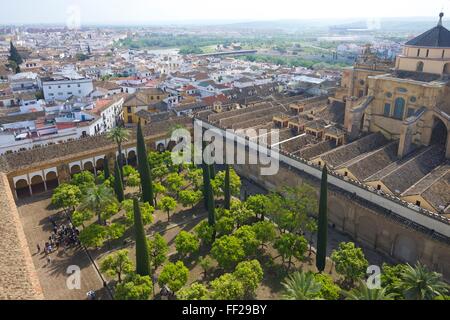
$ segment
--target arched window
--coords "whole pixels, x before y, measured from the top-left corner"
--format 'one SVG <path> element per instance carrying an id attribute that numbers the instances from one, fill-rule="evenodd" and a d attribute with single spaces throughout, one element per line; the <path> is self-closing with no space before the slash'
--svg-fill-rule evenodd
<path id="1" fill-rule="evenodd" d="M 403 120 L 404 111 L 405 107 L 405 100 L 402 98 L 397 98 L 395 101 L 394 113 L 393 116 L 394 118 Z"/>
<path id="2" fill-rule="evenodd" d="M 421 61 L 420 60 L 417 64 L 416 71 L 419 72 L 423 72 L 424 67 L 424 63 Z"/>
<path id="3" fill-rule="evenodd" d="M 446 63 L 444 66 L 443 73 L 447 75 L 449 75 L 450 73 L 450 63 Z"/>

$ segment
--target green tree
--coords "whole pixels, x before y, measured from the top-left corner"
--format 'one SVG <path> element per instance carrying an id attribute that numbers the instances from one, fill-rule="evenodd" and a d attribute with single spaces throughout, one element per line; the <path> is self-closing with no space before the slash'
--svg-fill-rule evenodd
<path id="1" fill-rule="evenodd" d="M 260 194 L 256 195 L 254 195 L 249 197 L 246 201 L 245 203 L 246 207 L 253 211 L 257 216 L 261 218 L 261 221 L 263 221 L 268 207 L 270 206 L 270 200 L 267 196 Z"/>
<path id="2" fill-rule="evenodd" d="M 252 226 L 252 228 L 255 234 L 257 240 L 259 241 L 261 248 L 262 248 L 267 245 L 266 244 L 274 241 L 276 237 L 276 229 L 273 223 L 268 221 L 260 221 Z"/>
<path id="3" fill-rule="evenodd" d="M 289 276 L 282 284 L 285 290 L 283 297 L 286 300 L 315 300 L 320 298 L 321 284 L 315 280 L 314 274 L 310 272 L 297 272 Z"/>
<path id="4" fill-rule="evenodd" d="M 393 300 L 393 294 L 387 294 L 385 289 L 369 289 L 365 281 L 359 280 L 359 283 L 357 287 L 348 292 L 344 293 L 346 297 L 346 300 Z"/>
<path id="5" fill-rule="evenodd" d="M 242 283 L 244 288 L 245 294 L 248 297 L 253 297 L 263 278 L 264 274 L 260 264 L 256 259 L 251 261 L 247 261 L 239 263 L 233 273 L 236 279 Z"/>
<path id="6" fill-rule="evenodd" d="M 170 211 L 172 211 L 177 207 L 177 203 L 175 199 L 169 196 L 165 196 L 160 200 L 159 207 L 160 209 L 165 211 L 167 213 L 168 221 L 170 221 Z"/>
<path id="7" fill-rule="evenodd" d="M 167 256 L 169 249 L 169 247 L 167 243 L 161 235 L 157 233 L 154 237 L 153 240 L 148 240 L 148 248 L 150 259 L 150 265 L 155 273 L 156 269 L 163 265 L 163 263 L 167 260 Z"/>
<path id="8" fill-rule="evenodd" d="M 199 250 L 200 246 L 199 240 L 196 235 L 193 234 L 185 231 L 180 231 L 180 232 L 175 239 L 175 244 L 177 252 L 183 256 L 187 256 L 188 255 L 196 252 Z"/>
<path id="9" fill-rule="evenodd" d="M 234 236 L 223 236 L 215 241 L 213 245 L 211 250 L 211 254 L 218 262 L 221 267 L 226 269 L 230 269 L 239 262 L 245 258 L 245 252 L 243 244 L 241 240 Z"/>
<path id="10" fill-rule="evenodd" d="M 236 230 L 233 235 L 240 240 L 243 246 L 246 256 L 252 256 L 255 254 L 259 244 L 259 241 L 257 240 L 255 232 L 254 232 L 252 227 L 247 225 L 248 226 L 243 226 Z"/>
<path id="11" fill-rule="evenodd" d="M 141 182 L 140 178 L 139 173 L 134 174 L 130 175 L 127 179 L 126 185 L 130 187 L 140 187 L 141 183 Z"/>
<path id="12" fill-rule="evenodd" d="M 202 178 L 202 173 L 203 173 L 202 169 L 190 169 L 187 174 L 186 176 L 194 188 L 195 191 L 197 191 L 201 188 L 203 183 Z"/>
<path id="13" fill-rule="evenodd" d="M 231 195 L 230 176 L 230 167 L 227 163 L 226 168 L 226 170 L 224 182 L 224 189 L 223 187 L 224 193 L 224 208 L 230 210 L 231 206 Z"/>
<path id="14" fill-rule="evenodd" d="M 17 49 L 14 45 L 12 41 L 10 41 L 10 47 L 8 60 L 10 61 L 14 61 L 18 68 L 23 62 L 23 60 Z M 20 68 L 19 71 L 20 73 Z"/>
<path id="15" fill-rule="evenodd" d="M 180 300 L 193 301 L 204 300 L 208 300 L 208 296 L 209 292 L 206 286 L 202 284 L 198 283 L 194 283 L 189 286 L 190 287 L 182 288 L 177 294 L 177 298 Z"/>
<path id="16" fill-rule="evenodd" d="M 71 218 L 72 222 L 75 227 L 83 226 L 84 229 L 85 225 L 83 224 L 93 218 L 94 214 L 92 212 L 88 210 L 83 210 L 85 211 L 74 211 Z"/>
<path id="17" fill-rule="evenodd" d="M 292 264 L 292 258 L 294 257 L 301 261 L 303 260 L 308 247 L 308 243 L 306 239 L 302 236 L 296 235 L 290 233 L 286 233 L 281 235 L 275 242 L 274 246 L 277 250 L 281 256 L 284 264 L 285 264 L 287 260 L 287 268 L 289 271 Z"/>
<path id="18" fill-rule="evenodd" d="M 182 177 L 177 173 L 172 173 L 168 175 L 165 182 L 168 190 L 178 197 L 180 190 L 184 183 L 184 181 Z"/>
<path id="19" fill-rule="evenodd" d="M 294 188 L 285 187 L 281 190 L 281 194 L 275 193 L 269 195 L 270 202 L 267 211 L 278 226 L 281 232 L 301 233 L 305 231 L 305 227 L 309 219 L 309 216 L 317 214 L 317 198 L 315 190 L 311 187 L 305 184 Z"/>
<path id="20" fill-rule="evenodd" d="M 84 193 L 95 185 L 95 175 L 88 171 L 82 171 L 81 173 L 75 174 L 71 180 L 71 184 L 79 187 L 82 192 Z"/>
<path id="21" fill-rule="evenodd" d="M 233 274 L 227 273 L 212 281 L 210 284 L 212 290 L 211 295 L 212 299 L 217 300 L 242 300 L 245 295 L 245 289 L 243 283 L 236 279 L 236 278 Z"/>
<path id="22" fill-rule="evenodd" d="M 129 165 L 125 165 L 123 168 L 123 177 L 126 178 L 127 178 L 133 175 L 138 174 L 138 171 L 136 169 Z"/>
<path id="23" fill-rule="evenodd" d="M 124 194 L 123 183 L 123 179 L 121 175 L 120 169 L 117 161 L 115 161 L 115 165 L 114 176 L 115 177 L 114 182 L 114 190 L 118 201 L 120 202 L 124 201 Z"/>
<path id="24" fill-rule="evenodd" d="M 112 277 L 117 276 L 119 284 L 122 282 L 122 277 L 124 274 L 128 274 L 132 273 L 133 269 L 133 265 L 129 257 L 129 252 L 126 250 L 121 250 L 109 255 L 103 259 L 100 263 L 100 271 Z"/>
<path id="25" fill-rule="evenodd" d="M 110 177 L 109 159 L 109 158 L 105 156 L 104 159 L 104 176 L 105 180 L 108 180 Z"/>
<path id="26" fill-rule="evenodd" d="M 211 182 L 212 187 L 215 195 L 218 196 L 225 196 L 225 187 L 226 171 L 220 171 Z M 240 195 L 241 185 L 241 180 L 239 176 L 232 168 L 229 168 L 229 174 L 230 172 L 229 179 L 230 195 L 237 197 Z"/>
<path id="27" fill-rule="evenodd" d="M 104 243 L 106 239 L 107 235 L 107 227 L 96 224 L 91 224 L 91 225 L 85 228 L 80 232 L 79 239 L 82 244 L 87 247 L 92 248 L 100 248 Z"/>
<path id="28" fill-rule="evenodd" d="M 118 155 L 117 160 L 119 167 L 122 179 L 122 183 L 124 183 L 123 179 L 124 175 L 123 170 L 123 164 L 124 162 L 122 148 L 123 143 L 129 140 L 130 134 L 129 130 L 128 130 L 123 127 L 115 127 L 108 132 L 107 137 L 113 142 L 117 144 Z"/>
<path id="29" fill-rule="evenodd" d="M 120 283 L 116 286 L 115 293 L 115 300 L 149 300 L 152 294 L 153 288 L 152 282 L 150 276 L 142 276 L 135 274 L 127 277 L 124 282 Z"/>
<path id="30" fill-rule="evenodd" d="M 323 168 L 321 186 L 319 208 L 318 230 L 317 237 L 317 247 L 316 262 L 316 266 L 319 272 L 323 272 L 325 268 L 326 264 L 327 234 L 328 236 L 328 217 L 327 210 L 328 196 L 327 198 L 328 190 L 328 178 L 327 180 L 328 173 L 326 164 Z"/>
<path id="31" fill-rule="evenodd" d="M 201 191 L 185 190 L 179 192 L 179 200 L 183 207 L 188 207 L 189 205 L 192 209 L 201 199 L 202 195 Z"/>
<path id="32" fill-rule="evenodd" d="M 214 240 L 214 235 L 215 231 L 213 226 L 212 228 L 207 221 L 202 221 L 194 228 L 194 232 L 196 233 L 198 238 L 202 241 L 203 244 L 208 245 L 212 244 Z"/>
<path id="33" fill-rule="evenodd" d="M 442 275 L 436 272 L 429 271 L 426 266 L 418 262 L 414 267 L 408 264 L 406 270 L 402 272 L 400 281 L 398 288 L 403 294 L 404 298 L 408 300 L 432 300 L 438 296 L 446 296 L 449 292 L 449 286 L 442 281 Z"/>
<path id="34" fill-rule="evenodd" d="M 336 271 L 345 277 L 345 284 L 351 287 L 357 279 L 362 278 L 365 274 L 369 265 L 367 261 L 361 248 L 357 248 L 353 242 L 349 242 L 347 243 L 340 243 L 338 249 L 332 252 L 331 258 L 335 264 Z"/>
<path id="35" fill-rule="evenodd" d="M 150 168 L 148 159 L 147 158 L 147 152 L 144 138 L 140 122 L 139 121 L 137 132 L 137 148 L 138 170 L 140 175 L 143 200 L 143 202 L 148 202 L 152 206 L 154 206 L 153 182 Z"/>
<path id="36" fill-rule="evenodd" d="M 148 276 L 151 274 L 150 269 L 149 253 L 147 241 L 141 214 L 138 200 L 134 198 L 133 202 L 134 206 L 134 227 L 136 243 L 136 273 L 142 276 Z"/>
<path id="37" fill-rule="evenodd" d="M 156 207 L 158 204 L 157 199 L 158 195 L 163 194 L 166 192 L 166 188 L 159 182 L 155 182 L 153 185 L 154 197 L 154 203 Z"/>
<path id="38" fill-rule="evenodd" d="M 215 226 L 215 229 L 217 233 L 221 236 L 228 235 L 232 234 L 235 228 L 235 219 L 231 217 L 227 216 L 222 216 L 224 217 L 219 218 Z"/>
<path id="39" fill-rule="evenodd" d="M 140 203 L 140 208 L 142 219 L 144 226 L 145 226 L 153 222 L 153 214 L 155 210 L 154 208 L 147 203 Z M 126 221 L 128 225 L 134 225 L 134 202 L 132 199 L 128 199 L 123 201 L 121 205 L 123 210 L 125 210 Z"/>
<path id="40" fill-rule="evenodd" d="M 321 284 L 320 295 L 320 297 L 326 300 L 338 300 L 340 296 L 341 290 L 339 286 L 335 284 L 331 276 L 327 274 L 323 273 L 318 273 L 314 275 L 315 281 Z"/>
<path id="41" fill-rule="evenodd" d="M 174 263 L 169 263 L 165 265 L 159 277 L 158 283 L 161 287 L 167 285 L 171 291 L 175 292 L 179 291 L 182 287 L 186 285 L 188 279 L 189 273 L 189 269 L 180 261 Z"/>
<path id="42" fill-rule="evenodd" d="M 407 269 L 407 264 L 400 264 L 394 265 L 382 264 L 381 282 L 381 286 L 385 289 L 387 294 L 391 294 L 397 299 L 403 299 L 403 292 L 399 289 L 401 281 L 401 276 Z"/>
<path id="43" fill-rule="evenodd" d="M 203 274 L 205 278 L 208 276 L 209 272 L 211 272 L 213 269 L 213 260 L 208 256 L 203 256 L 205 257 L 201 257 L 198 262 L 199 266 L 203 269 Z"/>
<path id="44" fill-rule="evenodd" d="M 53 193 L 51 201 L 52 205 L 59 209 L 63 209 L 64 211 L 68 211 L 69 209 L 74 210 L 76 206 L 78 206 L 80 202 L 82 195 L 80 188 L 74 185 L 68 184 L 62 184 L 56 188 Z"/>
<path id="45" fill-rule="evenodd" d="M 98 185 L 100 186 L 95 186 L 91 188 L 84 194 L 78 207 L 78 210 L 81 211 L 88 210 L 94 212 L 97 216 L 98 224 L 101 225 L 102 223 L 102 214 L 107 206 L 117 201 L 114 194 L 113 190 L 111 188 L 104 185 Z"/>

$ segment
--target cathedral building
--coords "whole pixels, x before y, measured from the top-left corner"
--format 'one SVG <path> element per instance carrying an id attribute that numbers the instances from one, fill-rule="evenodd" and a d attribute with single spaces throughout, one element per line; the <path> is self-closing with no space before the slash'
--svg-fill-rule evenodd
<path id="1" fill-rule="evenodd" d="M 450 145 L 447 138 L 450 127 L 450 31 L 445 28 L 442 23 L 443 13 L 441 13 L 438 25 L 406 43 L 401 54 L 396 59 L 395 64 L 389 69 L 389 63 L 378 58 L 367 49 L 363 55 L 357 62 L 354 69 L 344 76 L 340 93 L 340 98 L 346 101 L 346 109 L 345 126 L 351 137 L 357 137 L 364 132 L 380 132 L 388 138 L 394 140 L 399 140 L 398 156 L 404 157 L 418 147 L 440 144 L 447 159 L 450 159 Z"/>

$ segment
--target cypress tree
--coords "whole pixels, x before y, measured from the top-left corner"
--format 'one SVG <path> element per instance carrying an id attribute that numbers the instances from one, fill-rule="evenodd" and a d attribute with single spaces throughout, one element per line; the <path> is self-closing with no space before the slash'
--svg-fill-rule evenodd
<path id="1" fill-rule="evenodd" d="M 211 179 L 215 179 L 216 175 L 215 165 L 213 164 L 209 166 L 210 174 Z"/>
<path id="2" fill-rule="evenodd" d="M 104 159 L 104 176 L 105 180 L 109 179 L 110 177 L 109 162 L 109 158 L 105 156 Z"/>
<path id="3" fill-rule="evenodd" d="M 141 180 L 142 194 L 143 202 L 147 202 L 152 206 L 154 206 L 154 199 L 153 184 L 152 179 L 151 172 L 147 156 L 147 152 L 144 138 L 140 122 L 139 121 L 137 132 L 137 149 L 138 169 L 140 176 Z"/>
<path id="4" fill-rule="evenodd" d="M 230 165 L 227 164 L 226 166 L 226 170 L 224 190 L 225 196 L 224 201 L 224 205 L 225 209 L 230 210 L 231 204 L 231 197 L 230 178 Z"/>
<path id="5" fill-rule="evenodd" d="M 207 173 L 208 177 L 207 182 L 208 180 L 207 187 L 207 194 L 208 200 L 207 198 L 208 216 L 208 222 L 210 226 L 214 226 L 216 221 L 215 216 L 215 205 L 214 194 L 210 180 L 209 172 Z M 207 171 L 209 171 L 208 168 L 207 166 Z"/>
<path id="6" fill-rule="evenodd" d="M 317 245 L 316 266 L 319 272 L 323 272 L 325 268 L 326 262 L 326 253 L 327 245 L 328 227 L 327 204 L 328 183 L 327 180 L 328 170 L 326 164 L 323 169 L 322 175 L 320 196 L 319 209 L 318 226 L 317 241 Z"/>
<path id="7" fill-rule="evenodd" d="M 12 42 L 11 40 L 10 42 L 10 47 L 9 56 L 8 60 L 13 61 L 17 64 L 18 68 L 19 66 L 19 65 L 23 63 L 23 60 L 18 51 Z"/>
<path id="8" fill-rule="evenodd" d="M 117 161 L 115 161 L 114 172 L 115 179 L 114 180 L 114 189 L 117 198 L 120 203 L 124 201 L 124 191 L 122 181 L 122 177 L 121 175 L 119 166 Z"/>
<path id="9" fill-rule="evenodd" d="M 208 184 L 210 184 L 209 173 L 209 167 L 204 163 L 202 164 L 203 182 L 203 191 L 204 203 L 205 209 L 208 209 L 208 195 L 209 189 Z"/>
<path id="10" fill-rule="evenodd" d="M 151 274 L 150 270 L 150 266 L 148 246 L 141 214 L 138 200 L 135 198 L 133 199 L 134 211 L 134 227 L 136 243 L 136 273 L 142 276 L 148 276 Z"/>

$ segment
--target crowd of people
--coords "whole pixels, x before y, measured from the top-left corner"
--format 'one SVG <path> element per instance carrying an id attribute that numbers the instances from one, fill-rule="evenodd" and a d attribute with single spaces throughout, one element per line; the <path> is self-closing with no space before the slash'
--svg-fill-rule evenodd
<path id="1" fill-rule="evenodd" d="M 45 242 L 44 249 L 44 253 L 47 255 L 61 248 L 65 249 L 72 246 L 76 246 L 80 245 L 79 235 L 80 233 L 78 229 L 71 224 L 70 219 L 67 224 L 58 225 L 54 219 L 50 218 L 53 228 L 52 233 L 49 237 L 47 242 Z M 37 248 L 38 252 L 42 251 L 38 243 Z"/>

